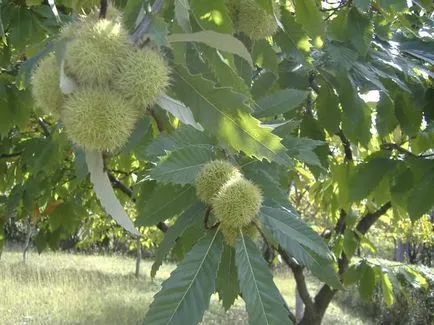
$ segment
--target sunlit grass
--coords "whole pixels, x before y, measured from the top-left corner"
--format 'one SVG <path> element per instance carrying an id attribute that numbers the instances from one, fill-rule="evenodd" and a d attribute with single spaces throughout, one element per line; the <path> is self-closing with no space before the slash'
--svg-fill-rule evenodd
<path id="1" fill-rule="evenodd" d="M 146 260 L 142 264 L 142 275 L 137 279 L 134 275 L 135 259 L 119 256 L 95 256 L 60 253 L 46 253 L 39 255 L 34 252 L 29 253 L 27 264 L 22 264 L 22 254 L 17 251 L 8 251 L 3 254 L 0 264 L 0 324 L 44 324 L 48 325 L 63 324 L 139 324 L 154 295 L 158 290 L 162 280 L 168 277 L 174 266 L 165 264 L 157 274 L 156 280 L 152 281 L 148 275 L 152 262 Z M 205 316 L 203 324 L 236 325 L 248 325 L 243 303 L 240 299 L 229 312 L 225 313 L 218 301 L 218 296 L 213 296 L 210 309 Z M 355 318 L 350 310 L 342 310 L 339 306 L 331 304 L 323 324 L 369 324 L 365 321 Z M 290 274 L 285 272 L 277 272 L 275 280 L 290 307 L 295 306 L 294 283 Z M 311 288 L 318 287 L 317 283 L 309 282 Z"/>

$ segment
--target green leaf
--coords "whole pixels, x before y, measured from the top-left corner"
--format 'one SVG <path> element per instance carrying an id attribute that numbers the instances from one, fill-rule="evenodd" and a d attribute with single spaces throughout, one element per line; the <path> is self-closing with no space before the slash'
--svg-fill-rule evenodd
<path id="1" fill-rule="evenodd" d="M 265 40 L 258 40 L 253 43 L 252 53 L 254 64 L 262 68 L 270 71 L 277 75 L 278 73 L 278 64 L 276 54 L 272 46 Z"/>
<path id="2" fill-rule="evenodd" d="M 202 48 L 203 53 L 202 54 L 208 65 L 209 69 L 212 73 L 217 81 L 219 86 L 233 88 L 233 90 L 241 93 L 247 97 L 251 97 L 250 90 L 249 86 L 245 82 L 236 71 L 236 67 L 230 65 L 227 59 L 221 55 L 218 51 L 213 48 L 203 45 Z M 232 55 L 228 55 L 230 60 L 234 57 Z"/>
<path id="3" fill-rule="evenodd" d="M 248 51 L 242 42 L 230 35 L 226 34 L 219 33 L 212 31 L 202 31 L 200 32 L 184 34 L 172 34 L 168 36 L 169 43 L 184 42 L 198 42 L 203 43 L 214 48 L 230 53 L 235 54 L 247 61 L 252 68 L 253 66 L 253 62 L 251 57 Z"/>
<path id="4" fill-rule="evenodd" d="M 295 7 L 296 19 L 298 23 L 300 23 L 312 38 L 313 38 L 315 42 L 317 37 L 321 38 L 324 34 L 324 24 L 322 16 L 320 11 L 316 4 L 315 0 L 294 0 Z"/>
<path id="5" fill-rule="evenodd" d="M 321 162 L 317 154 L 313 150 L 320 146 L 321 146 L 325 143 L 322 141 L 315 140 L 308 138 L 302 138 L 291 136 L 286 136 L 283 141 L 283 143 L 288 149 L 288 154 L 292 157 L 308 164 L 311 165 L 321 166 Z"/>
<path id="6" fill-rule="evenodd" d="M 102 154 L 102 152 L 85 150 L 85 154 L 86 162 L 95 193 L 105 211 L 120 225 L 126 230 L 135 235 L 141 235 L 135 228 L 133 223 L 126 212 L 124 208 L 119 201 L 114 192 L 107 174 L 104 169 L 104 164 Z"/>
<path id="7" fill-rule="evenodd" d="M 195 0 L 191 0 L 191 5 L 193 13 L 195 16 L 198 23 L 204 30 L 220 32 L 221 33 L 233 34 L 234 30 L 233 31 L 232 21 L 229 14 L 227 7 L 225 4 L 226 0 L 217 0 L 209 1 Z"/>
<path id="8" fill-rule="evenodd" d="M 328 34 L 327 36 L 332 40 L 341 41 L 339 42 L 344 42 L 348 40 L 348 32 L 346 28 L 342 28 L 342 26 L 346 26 L 347 25 L 348 15 L 349 11 L 348 8 L 344 8 L 340 10 L 339 11 L 337 15 L 328 25 Z"/>
<path id="9" fill-rule="evenodd" d="M 176 221 L 168 230 L 164 235 L 164 237 L 160 244 L 155 253 L 154 263 L 152 265 L 150 275 L 151 273 L 151 278 L 154 278 L 159 268 L 162 264 L 164 259 L 170 251 L 175 244 L 177 240 L 184 232 L 188 228 L 195 223 L 202 219 L 205 214 L 207 208 L 202 203 L 198 202 L 187 209 L 178 217 Z"/>
<path id="10" fill-rule="evenodd" d="M 144 116 L 137 122 L 135 128 L 133 132 L 128 139 L 127 143 L 123 146 L 122 151 L 123 154 L 130 154 L 139 144 L 144 138 L 147 134 L 150 128 L 150 120 L 148 116 Z"/>
<path id="11" fill-rule="evenodd" d="M 384 137 L 393 131 L 398 125 L 398 121 L 396 118 L 394 108 L 394 104 L 388 96 L 382 93 L 379 101 L 376 108 L 377 113 L 376 118 L 376 128 L 380 136 L 380 137 Z"/>
<path id="12" fill-rule="evenodd" d="M 221 234 L 217 231 L 211 231 L 200 241 L 196 244 L 167 280 L 163 282 L 162 288 L 155 296 L 144 319 L 143 324 L 150 325 L 196 325 L 201 321 L 204 313 L 209 307 L 210 298 L 215 289 L 215 280 L 220 261 L 221 254 L 223 246 L 223 239 Z"/>
<path id="13" fill-rule="evenodd" d="M 282 247 L 290 251 L 290 245 L 286 244 L 288 239 L 297 242 L 301 245 L 310 249 L 319 255 L 329 259 L 330 255 L 330 252 L 327 246 L 321 237 L 316 233 L 302 221 L 299 218 L 295 213 L 287 209 L 270 207 L 264 206 L 261 210 L 259 216 L 263 223 L 278 240 Z"/>
<path id="14" fill-rule="evenodd" d="M 354 5 L 359 9 L 362 11 L 367 11 L 369 8 L 371 0 L 354 0 Z"/>
<path id="15" fill-rule="evenodd" d="M 346 26 L 348 34 L 349 39 L 351 43 L 357 50 L 362 56 L 366 56 L 370 47 L 372 41 L 373 27 L 371 20 L 366 16 L 361 13 L 355 6 L 350 11 L 348 15 L 347 26 Z"/>
<path id="16" fill-rule="evenodd" d="M 344 236 L 343 249 L 348 258 L 351 259 L 354 254 L 355 253 L 358 246 L 359 242 L 357 237 L 353 231 L 347 228 L 346 230 L 345 228 Z"/>
<path id="17" fill-rule="evenodd" d="M 294 213 L 286 209 L 280 208 L 263 207 L 259 216 L 263 224 L 278 241 L 281 246 L 301 264 L 306 266 L 316 277 L 335 288 L 340 288 L 341 286 L 339 279 L 330 258 L 327 246 L 320 237 L 301 221 L 297 219 Z M 315 247 L 315 250 L 312 250 L 308 247 Z M 309 242 L 309 246 L 304 245 Z"/>
<path id="18" fill-rule="evenodd" d="M 359 293 L 363 301 L 369 301 L 373 294 L 376 287 L 375 271 L 372 267 L 365 263 L 363 264 L 362 271 L 363 269 L 361 276 L 359 284 Z"/>
<path id="19" fill-rule="evenodd" d="M 387 9 L 391 11 L 400 11 L 406 8 L 407 8 L 407 4 L 406 0 L 377 0 L 378 3 L 382 8 Z"/>
<path id="20" fill-rule="evenodd" d="M 197 130 L 192 127 L 183 125 L 176 129 L 173 133 L 169 134 L 162 134 L 153 141 L 146 149 L 146 154 L 153 156 L 162 156 L 166 154 L 166 151 L 173 151 L 181 149 L 186 147 L 190 147 L 209 148 L 209 149 L 213 148 L 213 141 L 203 132 Z"/>
<path id="21" fill-rule="evenodd" d="M 401 92 L 396 95 L 395 100 L 395 113 L 401 127 L 404 132 L 408 135 L 412 137 L 416 136 L 420 130 L 420 126 L 422 122 L 422 111 L 415 103 L 410 94 Z"/>
<path id="22" fill-rule="evenodd" d="M 157 103 L 162 109 L 167 111 L 180 120 L 183 124 L 190 125 L 200 131 L 203 131 L 203 127 L 198 123 L 194 119 L 193 115 L 190 109 L 177 100 L 172 98 L 167 95 L 162 95 L 157 99 Z"/>
<path id="23" fill-rule="evenodd" d="M 241 235 L 236 244 L 236 262 L 240 287 L 246 306 L 248 312 L 250 325 L 263 325 L 292 324 L 289 314 L 284 305 L 283 299 L 273 281 L 273 277 L 267 264 L 254 242 Z"/>
<path id="24" fill-rule="evenodd" d="M 284 191 L 279 182 L 279 177 L 274 170 L 275 170 L 276 164 L 270 164 L 263 162 L 255 162 L 247 164 L 244 168 L 242 165 L 243 172 L 247 178 L 251 180 L 260 187 L 263 193 L 264 198 L 271 200 L 289 209 L 291 208 L 289 201 L 288 193 Z"/>
<path id="25" fill-rule="evenodd" d="M 389 307 L 393 305 L 394 301 L 394 299 L 393 286 L 388 274 L 389 273 L 383 272 L 381 274 L 381 281 L 383 296 L 387 306 Z"/>
<path id="26" fill-rule="evenodd" d="M 86 214 L 82 213 L 83 208 L 78 209 L 72 202 L 66 202 L 58 205 L 54 210 L 49 216 L 48 221 L 51 231 L 55 231 L 61 228 L 69 234 L 72 235 L 80 223 L 82 218 L 84 218 Z M 79 211 L 81 213 L 76 213 Z"/>
<path id="27" fill-rule="evenodd" d="M 360 264 L 358 265 L 354 265 L 350 266 L 344 274 L 343 278 L 343 282 L 345 286 L 349 286 L 359 281 L 360 280 L 361 272 Z"/>
<path id="28" fill-rule="evenodd" d="M 319 121 L 330 134 L 335 134 L 338 130 L 341 119 L 341 112 L 339 108 L 339 101 L 337 96 L 333 92 L 331 88 L 324 84 L 321 88 L 316 102 L 318 118 Z"/>
<path id="29" fill-rule="evenodd" d="M 147 30 L 146 35 L 158 46 L 167 46 L 169 41 L 168 40 L 168 24 L 161 18 L 156 16 L 152 16 L 151 21 Z"/>
<path id="30" fill-rule="evenodd" d="M 375 157 L 358 166 L 355 171 L 350 177 L 349 196 L 351 201 L 357 201 L 361 200 L 369 195 L 376 187 L 387 174 L 395 167 L 395 163 L 390 159 L 378 157 Z"/>
<path id="31" fill-rule="evenodd" d="M 424 172 L 424 177 L 418 182 L 414 186 L 410 193 L 408 201 L 408 211 L 410 218 L 414 221 L 418 220 L 423 214 L 428 213 L 434 205 L 433 185 L 434 183 L 434 168 L 432 168 L 425 173 Z"/>
<path id="32" fill-rule="evenodd" d="M 310 92 L 305 91 L 301 91 L 296 89 L 285 89 L 274 93 L 271 95 L 258 99 L 256 109 L 254 115 L 259 118 L 263 117 L 272 116 L 284 113 L 296 108 L 302 104 L 306 99 L 309 93 Z"/>
<path id="33" fill-rule="evenodd" d="M 159 185 L 151 195 L 142 211 L 140 211 L 136 222 L 139 226 L 151 226 L 171 217 L 175 216 L 187 208 L 194 202 L 197 201 L 194 187 L 190 186 L 190 185 L 182 187 L 177 185 L 166 184 L 168 185 Z"/>
<path id="34" fill-rule="evenodd" d="M 219 294 L 219 297 L 226 311 L 230 309 L 233 304 L 238 296 L 240 291 L 237 274 L 237 270 L 235 260 L 235 249 L 225 244 L 221 259 L 221 261 L 217 276 L 216 283 L 216 289 Z"/>
<path id="35" fill-rule="evenodd" d="M 171 152 L 161 160 L 156 167 L 151 170 L 150 177 L 162 183 L 170 183 L 183 185 L 190 184 L 194 184 L 197 172 L 203 167 L 203 165 L 212 160 L 216 157 L 214 152 L 208 148 L 195 147 L 197 148 L 186 147 L 176 151 Z"/>
<path id="36" fill-rule="evenodd" d="M 199 75 L 192 75 L 182 67 L 179 66 L 174 69 L 174 78 L 177 86 L 175 90 L 183 102 L 187 104 L 191 108 L 196 119 L 209 132 L 214 134 L 238 151 L 243 151 L 246 155 L 255 157 L 259 159 L 265 159 L 284 165 L 291 164 L 290 159 L 285 152 L 285 148 L 280 142 L 280 138 L 272 134 L 271 130 L 260 126 L 260 122 L 252 117 L 246 112 L 250 109 L 244 104 L 244 96 L 234 92 L 227 88 L 216 88 L 212 82 L 203 78 Z"/>
<path id="37" fill-rule="evenodd" d="M 190 12 L 190 7 L 189 0 L 175 0 L 174 7 L 176 20 L 181 27 L 186 33 L 190 33 L 191 31 L 191 27 L 189 18 Z"/>

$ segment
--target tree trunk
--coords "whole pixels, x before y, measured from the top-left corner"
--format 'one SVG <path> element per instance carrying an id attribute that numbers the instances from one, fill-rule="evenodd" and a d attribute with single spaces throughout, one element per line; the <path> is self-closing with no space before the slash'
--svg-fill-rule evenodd
<path id="1" fill-rule="evenodd" d="M 300 295 L 297 286 L 295 289 L 295 317 L 298 324 L 301 320 L 302 320 L 304 311 L 304 305 L 302 299 Z"/>
<path id="2" fill-rule="evenodd" d="M 140 266 L 142 255 L 142 248 L 140 238 L 137 238 L 137 246 L 136 259 L 136 263 L 135 276 L 138 277 L 139 277 L 140 271 Z"/>
<path id="3" fill-rule="evenodd" d="M 404 244 L 399 238 L 395 247 L 395 261 L 402 262 L 404 262 L 405 258 L 405 253 L 407 249 L 407 244 Z"/>
<path id="4" fill-rule="evenodd" d="M 30 247 L 32 234 L 32 226 L 31 219 L 32 218 L 28 217 L 27 224 L 26 235 L 25 244 L 23 252 L 23 262 L 25 263 L 27 259 L 27 253 Z"/>

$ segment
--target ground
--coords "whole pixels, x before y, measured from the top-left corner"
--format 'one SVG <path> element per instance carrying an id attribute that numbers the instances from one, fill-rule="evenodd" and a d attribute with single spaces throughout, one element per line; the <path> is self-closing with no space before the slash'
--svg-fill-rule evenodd
<path id="1" fill-rule="evenodd" d="M 164 265 L 153 282 L 148 274 L 153 261 L 143 261 L 141 275 L 138 279 L 134 276 L 135 262 L 133 258 L 118 256 L 96 256 L 61 253 L 44 253 L 39 255 L 35 252 L 30 252 L 26 265 L 22 261 L 22 255 L 19 251 L 9 250 L 3 253 L 0 262 L 0 325 L 31 324 L 55 325 L 60 324 L 102 324 L 106 325 L 117 324 L 139 324 L 154 295 L 158 290 L 162 281 L 169 275 L 174 265 Z M 213 295 L 210 309 L 205 315 L 202 325 L 248 325 L 243 301 L 239 299 L 229 312 L 225 313 L 218 301 L 218 297 Z M 354 315 L 355 313 L 336 304 L 331 304 L 323 323 L 327 325 L 346 324 L 370 324 L 367 320 L 363 320 Z M 283 271 L 275 273 L 275 281 L 290 306 L 294 306 L 294 284 L 291 274 Z M 319 285 L 312 280 L 308 282 L 311 288 Z"/>

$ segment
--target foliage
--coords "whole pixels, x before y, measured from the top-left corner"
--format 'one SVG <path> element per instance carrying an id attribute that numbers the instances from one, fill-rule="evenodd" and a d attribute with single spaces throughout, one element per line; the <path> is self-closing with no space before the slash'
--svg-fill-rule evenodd
<path id="1" fill-rule="evenodd" d="M 53 50 L 60 59 L 59 88 L 64 88 L 62 56 L 72 48 L 76 58 L 91 59 L 95 67 L 86 64 L 87 72 L 74 77 L 83 85 L 94 77 L 97 83 L 125 64 L 124 40 L 110 56 L 118 63 L 107 69 L 99 64 L 98 42 L 79 47 L 56 36 L 65 23 L 77 20 L 80 9 L 96 22 L 94 26 L 105 25 L 97 16 L 114 17 L 103 4 L 100 9 L 80 1 L 60 1 L 53 5 L 12 0 L 0 3 L 0 115 L 0 193 L 2 197 L 2 220 L 29 218 L 38 230 L 35 242 L 39 249 L 56 248 L 61 239 L 72 235 L 94 215 L 104 210 L 132 234 L 139 235 L 132 222 L 146 234 L 146 227 L 155 225 L 169 236 L 159 252 L 154 274 L 169 251 L 182 261 L 157 295 L 145 319 L 148 324 L 196 324 L 201 320 L 213 292 L 218 291 L 226 309 L 240 292 L 246 302 L 250 324 L 291 324 L 296 320 L 273 283 L 273 278 L 255 243 L 241 232 L 235 246 L 235 254 L 230 256 L 212 209 L 201 204 L 195 193 L 194 183 L 199 167 L 216 158 L 228 160 L 260 188 L 264 199 L 257 228 L 264 243 L 278 252 L 293 272 L 305 307 L 305 315 L 299 324 L 319 324 L 336 290 L 356 282 L 362 299 L 370 299 L 380 282 L 390 304 L 396 285 L 381 267 L 363 259 L 356 264 L 349 264 L 360 245 L 371 246 L 367 234 L 381 216 L 392 213 L 397 222 L 408 217 L 415 223 L 433 208 L 432 185 L 434 181 L 433 10 L 432 1 L 340 1 L 333 4 L 323 1 L 285 1 L 255 0 L 255 9 L 274 17 L 277 28 L 267 30 L 267 37 L 250 34 L 236 25 L 227 1 L 171 0 L 145 3 L 135 0 L 115 2 L 122 12 L 129 39 L 139 51 L 155 50 L 166 58 L 172 74 L 166 92 L 155 103 L 145 102 L 144 117 L 140 120 L 124 146 L 108 153 L 83 151 L 69 142 L 62 121 L 33 109 L 30 81 L 36 63 Z M 308 269 L 324 283 L 313 299 L 306 287 L 302 269 Z M 220 266 L 228 272 L 239 292 L 229 292 L 221 283 Z M 115 135 L 123 123 L 116 123 L 99 131 Z M 406 275 L 416 284 L 424 277 L 409 268 Z M 134 81 L 144 81 L 147 76 L 134 69 L 126 77 L 134 76 Z M 132 201 L 136 205 L 137 217 L 123 207 Z M 77 96 L 72 87 L 66 87 L 68 100 Z M 101 120 L 96 117 L 85 121 L 91 126 Z M 236 267 L 227 267 L 227 258 L 234 259 Z M 81 57 L 82 51 L 95 47 L 88 55 Z M 114 196 L 112 187 L 120 191 L 118 199 Z M 378 94 L 378 101 L 365 94 Z M 118 102 L 104 96 L 112 105 Z"/>

